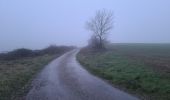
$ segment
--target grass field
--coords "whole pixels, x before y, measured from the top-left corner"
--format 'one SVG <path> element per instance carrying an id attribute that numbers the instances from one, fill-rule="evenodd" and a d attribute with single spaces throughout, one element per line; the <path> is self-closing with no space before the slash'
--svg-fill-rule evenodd
<path id="1" fill-rule="evenodd" d="M 25 58 L 17 60 L 4 61 L 0 61 L 0 100 L 19 100 L 19 97 L 21 97 L 28 91 L 29 81 L 31 82 L 31 80 L 36 74 L 41 69 L 50 61 L 56 56 L 52 55 L 42 55 L 44 56 L 40 56 Z"/>
<path id="2" fill-rule="evenodd" d="M 75 48 L 76 47 L 68 46 L 61 46 L 52 45 L 40 50 L 32 50 L 24 48 L 20 48 L 6 53 L 0 53 L 0 100 L 23 100 L 25 95 L 27 94 L 31 86 L 32 79 L 33 79 L 42 68 L 52 60 L 69 51 Z"/>
<path id="3" fill-rule="evenodd" d="M 128 91 L 137 95 L 141 98 L 143 99 L 150 100 L 170 100 L 170 44 L 115 44 L 111 46 L 110 46 L 108 51 L 102 52 L 98 52 L 87 49 L 82 49 L 78 55 L 77 54 L 77 58 L 82 65 L 93 74 L 94 74 L 107 80 L 112 84 L 126 91 Z"/>

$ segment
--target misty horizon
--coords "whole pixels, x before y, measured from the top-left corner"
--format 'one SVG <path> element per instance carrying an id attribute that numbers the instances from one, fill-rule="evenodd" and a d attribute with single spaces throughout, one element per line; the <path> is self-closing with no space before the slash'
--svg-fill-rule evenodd
<path id="1" fill-rule="evenodd" d="M 85 23 L 92 17 L 93 17 L 96 11 L 104 8 L 105 9 L 112 10 L 114 14 L 114 27 L 112 31 L 108 37 L 110 42 L 115 43 L 170 43 L 170 27 L 169 29 L 170 23 L 170 1 L 166 0 L 151 0 L 149 1 L 145 0 L 141 1 L 129 0 L 131 1 L 124 0 L 114 1 L 110 0 L 106 1 L 101 1 L 93 0 L 95 1 L 85 0 L 81 1 L 75 0 L 70 1 L 62 0 L 64 1 L 46 0 L 38 0 L 36 1 L 32 0 L 26 1 L 18 0 L 8 1 L 4 0 L 0 2 L 0 11 L 1 15 L 0 18 L 0 52 L 4 51 L 8 51 L 19 48 L 39 49 L 44 48 L 52 44 L 58 45 L 75 46 L 81 47 L 87 45 L 89 39 L 91 34 L 85 27 Z"/>

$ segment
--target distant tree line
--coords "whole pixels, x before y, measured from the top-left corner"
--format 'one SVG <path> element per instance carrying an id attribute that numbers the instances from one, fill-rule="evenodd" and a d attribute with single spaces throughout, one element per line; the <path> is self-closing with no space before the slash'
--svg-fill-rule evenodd
<path id="1" fill-rule="evenodd" d="M 4 53 L 0 53 L 0 60 L 11 60 L 20 59 L 28 57 L 32 57 L 46 55 L 46 54 L 51 55 L 55 55 L 60 54 L 66 52 L 75 48 L 76 47 L 70 46 L 61 46 L 52 45 L 48 46 L 48 47 L 41 50 L 32 50 L 24 48 L 17 49 L 10 52 Z"/>

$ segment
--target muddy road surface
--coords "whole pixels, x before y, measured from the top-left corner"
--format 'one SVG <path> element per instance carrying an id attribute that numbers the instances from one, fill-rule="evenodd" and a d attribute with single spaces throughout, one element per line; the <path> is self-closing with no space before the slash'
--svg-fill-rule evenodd
<path id="1" fill-rule="evenodd" d="M 26 100 L 138 100 L 137 98 L 124 92 L 117 89 L 108 84 L 99 78 L 96 77 L 87 72 L 76 60 L 76 54 L 77 54 L 79 50 L 74 50 L 64 54 L 64 55 L 56 59 L 47 65 L 34 80 L 32 83 L 32 88 L 29 92 L 26 97 Z"/>

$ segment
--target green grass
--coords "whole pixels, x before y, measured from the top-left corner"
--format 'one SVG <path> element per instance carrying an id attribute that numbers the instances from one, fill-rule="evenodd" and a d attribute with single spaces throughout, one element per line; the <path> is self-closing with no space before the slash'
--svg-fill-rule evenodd
<path id="1" fill-rule="evenodd" d="M 39 56 L 31 58 L 26 58 L 18 60 L 4 61 L 0 61 L 0 100 L 18 100 L 18 98 L 23 96 L 27 92 L 28 92 L 29 85 L 31 80 L 36 74 L 39 71 L 50 61 L 55 58 L 54 56 L 50 55 L 45 55 L 43 56 Z"/>
<path id="2" fill-rule="evenodd" d="M 141 98 L 144 98 L 150 100 L 170 100 L 170 74 L 165 74 L 159 73 L 154 71 L 150 65 L 140 60 L 135 59 L 135 60 L 125 55 L 127 54 L 126 50 L 121 52 L 116 50 L 117 49 L 111 49 L 110 51 L 104 52 L 93 52 L 86 50 L 81 50 L 79 54 L 77 56 L 78 61 L 88 70 L 92 73 L 107 80 L 111 83 L 123 89 L 125 89 L 130 92 L 142 96 Z M 148 50 L 145 48 L 143 48 L 143 50 Z M 129 45 L 128 48 L 130 48 Z M 133 54 L 134 53 L 130 54 L 133 55 Z M 154 51 L 153 49 L 152 52 Z"/>

